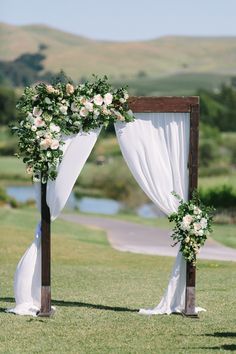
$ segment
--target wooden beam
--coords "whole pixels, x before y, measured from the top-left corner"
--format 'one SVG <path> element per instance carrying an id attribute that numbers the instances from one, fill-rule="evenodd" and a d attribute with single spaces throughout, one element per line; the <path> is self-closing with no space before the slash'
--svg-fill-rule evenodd
<path id="1" fill-rule="evenodd" d="M 50 211 L 46 201 L 47 188 L 47 184 L 41 183 L 41 308 L 38 316 L 43 317 L 50 317 L 53 313 L 51 306 L 51 228 Z"/>
<path id="2" fill-rule="evenodd" d="M 191 107 L 199 104 L 199 96 L 181 97 L 169 97 L 171 96 L 163 97 L 140 97 L 130 97 L 128 101 L 129 106 L 131 110 L 135 113 L 163 113 L 163 112 L 167 113 L 174 112 L 176 113 L 191 112 Z"/>
<path id="3" fill-rule="evenodd" d="M 191 105 L 190 116 L 190 132 L 189 155 L 189 199 L 191 199 L 193 192 L 198 186 L 198 152 L 199 130 L 199 126 L 200 110 L 199 103 Z M 186 283 L 185 304 L 184 315 L 192 317 L 199 317 L 195 310 L 196 304 L 196 297 L 195 293 L 196 285 L 196 267 L 191 263 L 187 261 L 186 268 Z"/>

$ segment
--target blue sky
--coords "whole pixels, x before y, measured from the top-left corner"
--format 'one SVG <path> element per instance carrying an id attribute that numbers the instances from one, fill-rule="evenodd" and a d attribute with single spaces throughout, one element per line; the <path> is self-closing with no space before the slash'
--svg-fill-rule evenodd
<path id="1" fill-rule="evenodd" d="M 73 33 L 96 39 L 113 40 L 120 40 L 125 41 L 130 40 L 149 39 L 167 35 L 224 36 L 236 36 L 236 0 L 114 0 L 66 0 L 0 0 L 1 11 L 0 12 L 0 21 L 12 24 L 36 24 L 34 23 L 46 24 Z"/>

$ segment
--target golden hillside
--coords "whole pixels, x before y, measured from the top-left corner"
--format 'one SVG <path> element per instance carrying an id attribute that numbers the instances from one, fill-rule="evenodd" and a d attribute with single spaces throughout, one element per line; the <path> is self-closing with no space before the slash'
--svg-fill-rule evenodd
<path id="1" fill-rule="evenodd" d="M 45 52 L 47 56 L 45 66 L 47 70 L 56 71 L 63 69 L 75 79 L 85 75 L 89 75 L 94 72 L 100 74 L 108 74 L 117 79 L 135 76 L 138 72 L 143 71 L 154 77 L 185 73 L 203 73 L 236 74 L 236 37 L 224 37 L 220 38 L 206 37 L 163 37 L 155 40 L 126 42 L 98 41 L 75 35 L 42 25 L 18 26 L 14 26 L 2 23 L 0 26 L 0 60 L 9 60 L 14 59 L 21 54 L 25 52 L 33 52 L 37 51 L 39 44 L 46 44 L 48 47 Z"/>

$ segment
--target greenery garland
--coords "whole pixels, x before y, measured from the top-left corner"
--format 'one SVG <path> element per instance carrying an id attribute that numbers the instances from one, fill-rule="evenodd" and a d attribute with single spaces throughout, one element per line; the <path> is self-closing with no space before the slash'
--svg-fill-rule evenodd
<path id="1" fill-rule="evenodd" d="M 175 242 L 172 246 L 174 246 L 180 242 L 180 249 L 186 261 L 196 264 L 196 258 L 198 253 L 200 249 L 204 244 L 208 236 L 212 231 L 213 216 L 214 208 L 205 206 L 200 200 L 198 196 L 198 193 L 195 189 L 193 196 L 191 200 L 184 202 L 175 192 L 171 193 L 178 199 L 180 204 L 176 213 L 172 213 L 168 218 L 170 222 L 174 221 L 175 223 L 171 236 Z"/>
<path id="2" fill-rule="evenodd" d="M 57 167 L 62 159 L 63 153 L 62 148 L 63 144 L 63 136 L 68 135 L 75 134 L 81 131 L 88 132 L 93 129 L 103 126 L 107 127 L 110 122 L 121 121 L 129 122 L 134 120 L 134 116 L 128 105 L 127 101 L 129 97 L 125 88 L 121 88 L 115 89 L 111 87 L 106 76 L 102 78 L 98 78 L 94 75 L 94 81 L 75 86 L 71 83 L 58 83 L 54 85 L 49 85 L 44 83 L 40 83 L 33 87 L 26 87 L 22 96 L 17 104 L 17 108 L 20 113 L 22 118 L 17 125 L 12 127 L 13 132 L 19 137 L 19 152 L 16 156 L 23 158 L 23 162 L 26 163 L 26 169 L 28 174 L 32 175 L 34 181 L 41 181 L 45 184 L 48 179 L 54 180 L 57 175 Z"/>

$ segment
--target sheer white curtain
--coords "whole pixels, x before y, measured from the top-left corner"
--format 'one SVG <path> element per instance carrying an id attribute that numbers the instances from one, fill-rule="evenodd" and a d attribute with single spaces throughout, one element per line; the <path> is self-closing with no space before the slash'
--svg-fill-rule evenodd
<path id="1" fill-rule="evenodd" d="M 116 123 L 115 126 L 117 136 L 124 158 L 137 182 L 144 191 L 160 210 L 161 210 L 167 215 L 177 210 L 178 206 L 178 200 L 170 193 L 173 191 L 177 192 L 185 201 L 188 196 L 188 166 L 190 117 L 188 113 L 137 113 L 135 121 L 127 124 L 121 123 Z M 186 280 L 185 276 L 186 268 L 186 263 L 181 254 L 182 253 L 178 253 L 167 289 L 161 301 L 155 308 L 147 310 L 141 309 L 140 314 L 157 314 L 181 312 L 184 308 Z"/>
<path id="2" fill-rule="evenodd" d="M 97 129 L 88 133 L 80 133 L 76 135 L 64 138 L 65 144 L 63 147 L 64 152 L 63 159 L 58 169 L 58 175 L 55 181 L 49 181 L 47 188 L 47 203 L 50 209 L 51 217 L 52 221 L 56 219 L 64 207 L 76 180 L 82 169 L 93 147 L 96 142 L 101 129 Z M 14 291 L 16 304 L 14 308 L 7 311 L 22 315 L 30 315 L 35 316 L 40 309 L 41 297 L 41 223 L 37 224 L 34 241 L 25 253 L 18 264 L 14 281 Z M 35 184 L 36 194 L 37 207 L 40 209 L 40 183 Z"/>

